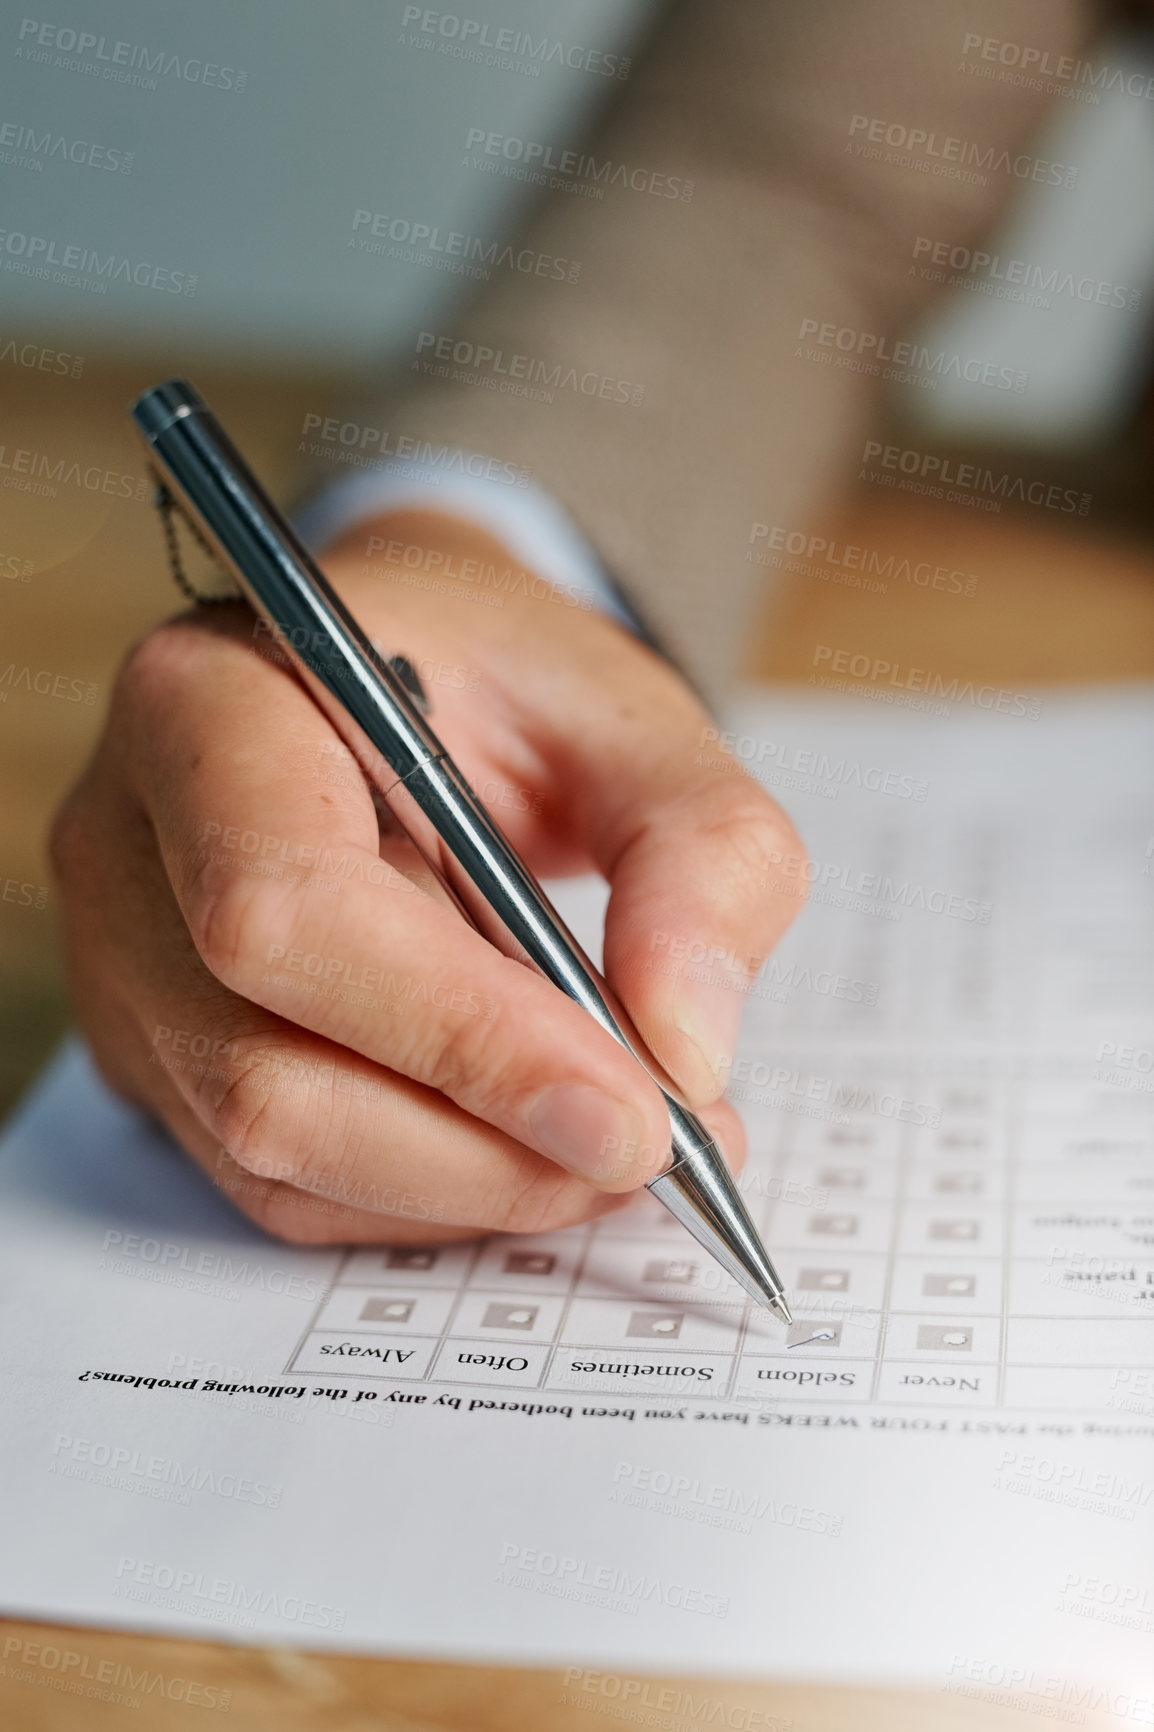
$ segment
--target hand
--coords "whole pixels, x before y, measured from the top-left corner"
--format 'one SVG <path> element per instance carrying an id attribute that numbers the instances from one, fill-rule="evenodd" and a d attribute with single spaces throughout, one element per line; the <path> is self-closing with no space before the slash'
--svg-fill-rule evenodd
<path id="1" fill-rule="evenodd" d="M 271 1233 L 299 1242 L 413 1242 L 574 1225 L 616 1206 L 669 1162 L 668 1118 L 658 1090 L 632 1058 L 554 986 L 495 951 L 460 918 L 407 842 L 380 834 L 375 804 L 358 766 L 253 616 L 241 605 L 187 615 L 152 632 L 126 661 L 94 759 L 57 818 L 53 837 L 77 1012 L 103 1075 L 117 1092 L 152 1111 L 238 1205 Z M 732 760 L 702 741 L 709 719 L 675 672 L 615 625 L 521 571 L 499 545 L 461 520 L 411 512 L 361 526 L 326 556 L 326 570 L 369 635 L 422 668 L 438 734 L 527 863 L 541 876 L 599 870 L 610 883 L 605 972 L 642 1035 L 737 1166 L 743 1157 L 742 1127 L 722 1095 L 745 988 L 798 906 L 774 865 L 799 847 L 786 818 Z M 697 980 L 682 959 L 710 955 Z"/>

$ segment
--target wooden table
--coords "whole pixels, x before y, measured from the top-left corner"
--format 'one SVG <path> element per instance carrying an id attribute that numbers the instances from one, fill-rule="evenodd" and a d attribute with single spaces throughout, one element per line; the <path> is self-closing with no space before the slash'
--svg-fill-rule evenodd
<path id="1" fill-rule="evenodd" d="M 307 1653 L 0 1621 L 0 1721 L 7 1732 L 86 1732 L 132 1724 L 153 1732 L 210 1724 L 222 1712 L 245 1732 L 449 1732 L 545 1732 L 604 1726 L 791 1728 L 799 1732 L 1019 1732 L 1047 1716 L 974 1694 L 838 1689 L 793 1682 L 730 1685 L 713 1680 L 568 1679 L 564 1669 L 519 1670 Z M 817 644 L 829 644 L 958 677 L 1017 686 L 1154 677 L 1154 557 L 1148 549 L 1050 515 L 995 516 L 905 502 L 889 496 L 851 498 L 827 537 L 976 576 L 972 597 L 898 578 L 881 591 L 847 585 L 842 565 L 782 576 L 752 657 L 751 673 L 777 683 L 807 680 Z M 152 514 L 139 505 L 63 496 L 51 515 L 18 506 L 6 538 L 38 567 L 29 581 L 4 586 L 6 663 L 54 668 L 107 687 L 127 643 L 174 608 Z M 0 711 L 0 734 L 11 747 L 0 775 L 0 874 L 48 884 L 42 840 L 50 813 L 90 747 L 101 707 L 44 704 Z M 8 377 L 0 438 L 139 475 L 142 467 L 124 427 L 124 406 L 167 370 L 163 359 L 130 367 L 88 368 L 83 381 Z M 201 369 L 197 380 L 274 485 L 291 475 L 295 442 L 305 412 L 335 412 L 341 395 L 331 379 L 255 380 Z M 46 1006 L 23 1063 L 53 1038 L 62 991 L 49 908 L 43 916 L 0 919 L 10 998 L 24 1027 L 29 1003 Z M 129 1699 L 145 1688 L 139 1708 L 99 1698 L 102 1677 Z M 1108 1724 L 1086 1715 L 1084 1728 Z"/>

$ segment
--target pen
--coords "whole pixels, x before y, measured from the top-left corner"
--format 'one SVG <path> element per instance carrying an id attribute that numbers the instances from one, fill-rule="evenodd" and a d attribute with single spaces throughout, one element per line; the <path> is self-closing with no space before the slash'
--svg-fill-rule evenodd
<path id="1" fill-rule="evenodd" d="M 645 1048 L 632 1024 L 541 888 L 472 791 L 426 720 L 427 704 L 416 673 L 401 655 L 386 660 L 371 644 L 286 520 L 265 493 L 198 393 L 184 381 L 170 381 L 143 394 L 131 414 L 149 447 L 163 494 L 183 509 L 290 658 L 313 699 L 370 776 L 390 812 L 472 925 L 501 952 L 531 966 L 585 1010 L 638 1060 L 663 1092 L 670 1120 L 670 1166 L 646 1187 L 747 1292 L 786 1322 L 793 1321 L 782 1286 L 717 1145 Z"/>

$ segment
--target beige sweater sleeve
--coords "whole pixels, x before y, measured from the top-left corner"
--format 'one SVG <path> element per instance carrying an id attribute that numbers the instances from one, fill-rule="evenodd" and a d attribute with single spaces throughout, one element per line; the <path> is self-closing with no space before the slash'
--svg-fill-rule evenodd
<path id="1" fill-rule="evenodd" d="M 502 271 L 453 325 L 460 338 L 643 387 L 636 408 L 560 387 L 547 403 L 458 382 L 404 376 L 390 418 L 417 435 L 523 464 L 561 500 L 669 648 L 707 690 L 719 691 L 735 667 L 758 594 L 760 571 L 745 558 L 754 521 L 799 526 L 859 455 L 874 381 L 806 357 L 805 320 L 891 336 L 927 292 L 912 262 L 917 236 L 960 242 L 976 235 L 1021 182 L 1003 154 L 1026 151 L 1047 95 L 1005 78 L 972 42 L 984 38 L 1045 49 L 1052 65 L 1081 49 L 1088 20 L 1080 0 L 680 0 L 671 6 L 586 151 L 599 162 L 693 182 L 692 198 L 655 196 L 610 181 L 601 200 L 554 192 L 540 206 L 522 238 L 527 248 L 581 263 L 576 284 Z"/>

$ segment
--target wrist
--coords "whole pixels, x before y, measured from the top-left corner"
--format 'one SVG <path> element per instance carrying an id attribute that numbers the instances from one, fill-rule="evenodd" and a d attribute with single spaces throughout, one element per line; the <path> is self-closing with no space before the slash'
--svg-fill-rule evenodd
<path id="1" fill-rule="evenodd" d="M 626 597 L 618 589 L 592 545 L 558 500 L 524 474 L 516 486 L 499 484 L 489 476 L 484 458 L 472 457 L 471 467 L 432 478 L 416 471 L 411 463 L 396 460 L 372 471 L 346 477 L 324 489 L 295 513 L 296 528 L 313 548 L 334 547 L 348 532 L 373 521 L 413 516 L 469 525 L 482 540 L 500 545 L 502 557 L 516 572 L 533 574 L 562 593 L 581 597 L 652 646 L 654 639 Z M 395 549 L 397 559 L 409 558 L 416 570 L 415 555 Z M 435 566 L 435 550 L 428 557 Z"/>
<path id="2" fill-rule="evenodd" d="M 517 553 L 475 521 L 438 511 L 404 508 L 365 518 L 350 526 L 321 555 L 327 573 L 341 591 L 374 598 L 378 604 L 402 605 L 406 598 L 438 598 L 462 608 L 504 611 L 524 603 L 544 603 L 570 610 L 598 612 L 594 598 L 581 588 L 554 580 L 517 557 Z"/>

